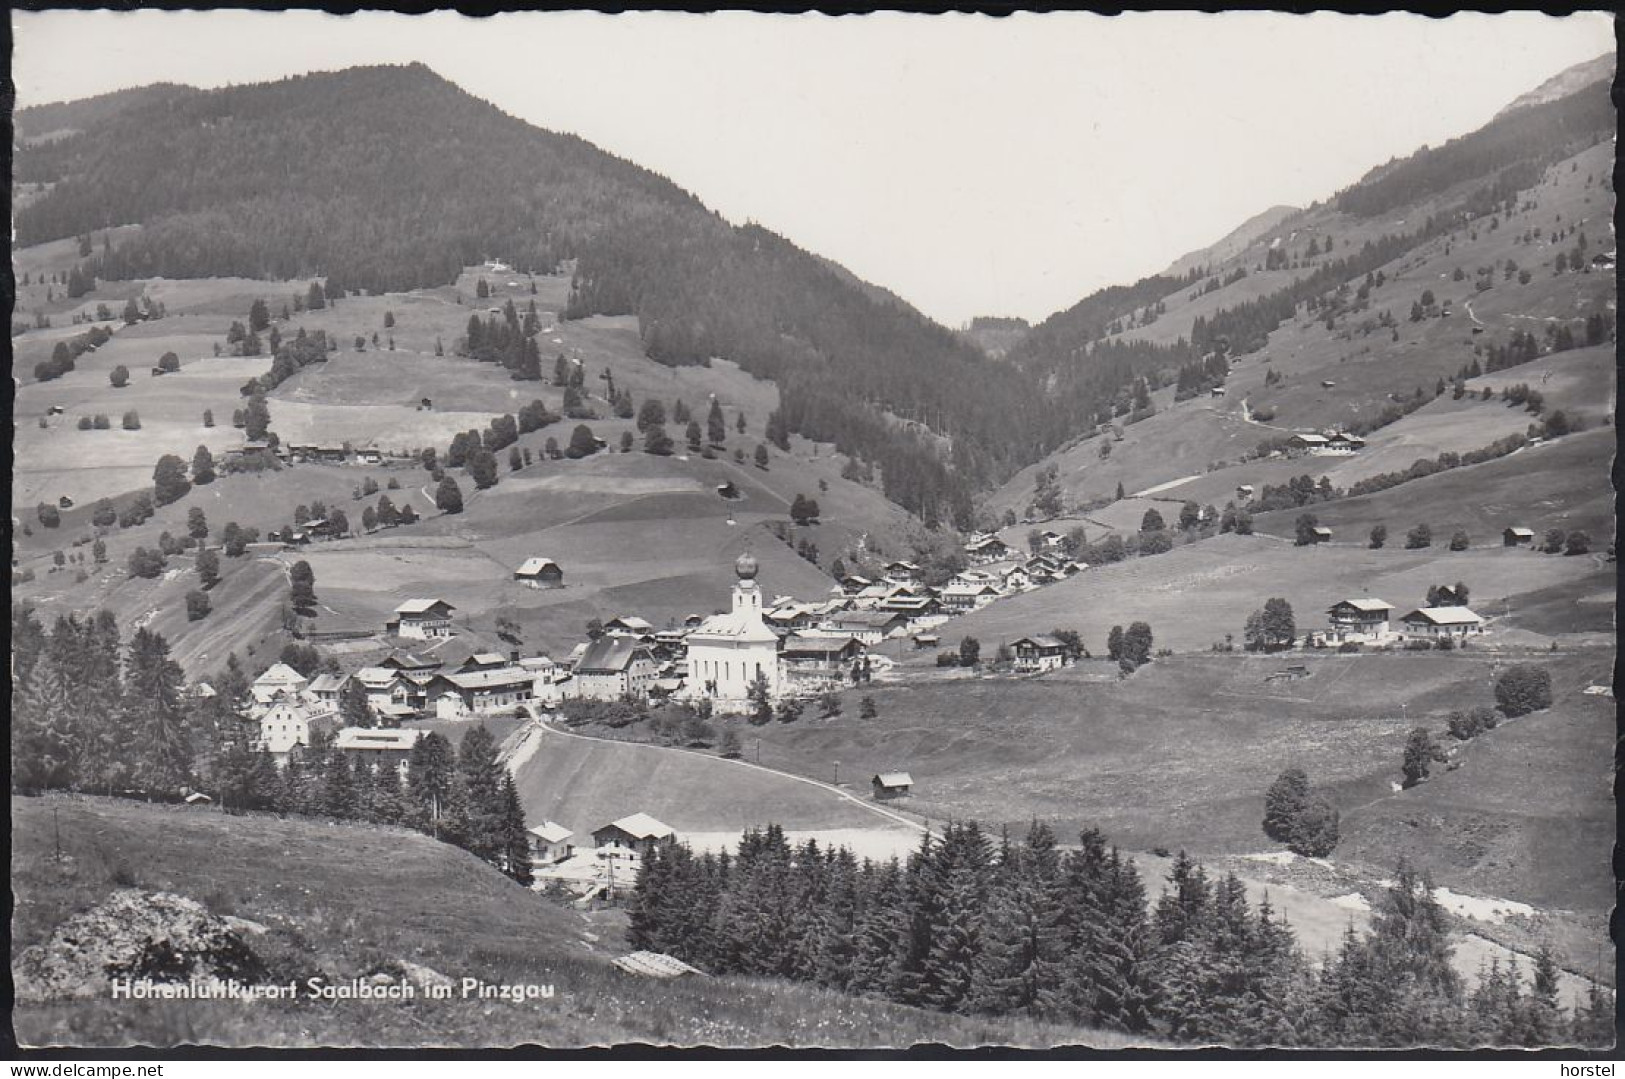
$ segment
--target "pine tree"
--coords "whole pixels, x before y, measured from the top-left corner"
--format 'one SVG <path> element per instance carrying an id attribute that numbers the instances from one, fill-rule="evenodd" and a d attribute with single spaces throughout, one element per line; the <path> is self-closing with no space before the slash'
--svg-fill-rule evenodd
<path id="1" fill-rule="evenodd" d="M 175 792 L 190 779 L 193 751 L 180 696 L 184 680 L 181 668 L 171 659 L 167 640 L 144 627 L 137 629 L 128 646 L 125 687 L 121 719 L 126 750 L 137 763 L 136 773 L 145 790 L 156 792 Z"/>
<path id="2" fill-rule="evenodd" d="M 525 824 L 524 810 L 513 776 L 504 769 L 500 795 L 502 809 L 501 824 L 501 869 L 519 884 L 528 886 L 533 882 L 529 837 Z"/>

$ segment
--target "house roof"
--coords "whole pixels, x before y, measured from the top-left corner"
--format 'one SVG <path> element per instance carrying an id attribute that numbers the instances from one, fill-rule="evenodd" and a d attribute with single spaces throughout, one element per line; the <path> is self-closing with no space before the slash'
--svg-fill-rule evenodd
<path id="1" fill-rule="evenodd" d="M 491 689 L 503 686 L 524 684 L 528 686 L 533 682 L 533 676 L 530 672 L 517 667 L 503 667 L 505 668 L 448 673 L 437 676 L 463 690 Z"/>
<path id="2" fill-rule="evenodd" d="M 652 659 L 647 649 L 636 642 L 613 636 L 604 636 L 589 644 L 574 668 L 575 674 L 610 673 L 623 673 L 640 653 L 645 658 Z"/>
<path id="3" fill-rule="evenodd" d="M 860 610 L 858 611 L 845 611 L 834 614 L 828 620 L 830 625 L 840 627 L 882 629 L 894 623 L 897 618 L 896 613 L 876 610 Z"/>
<path id="4" fill-rule="evenodd" d="M 1005 547 L 1009 546 L 996 536 L 989 536 L 974 541 L 967 545 L 967 550 L 975 550 L 996 545 L 1000 547 Z"/>
<path id="5" fill-rule="evenodd" d="M 1046 635 L 1035 635 L 1018 639 L 1012 644 L 1017 645 L 1028 643 L 1040 648 L 1066 648 L 1065 644 L 1052 636 Z"/>
<path id="6" fill-rule="evenodd" d="M 615 821 L 597 830 L 594 834 L 612 828 L 616 828 L 638 839 L 656 838 L 661 839 L 673 835 L 674 831 L 671 827 L 644 813 L 638 812 Z"/>
<path id="7" fill-rule="evenodd" d="M 550 670 L 556 666 L 555 662 L 549 657 L 545 656 L 523 657 L 517 663 L 520 668 L 527 671 Z"/>
<path id="8" fill-rule="evenodd" d="M 501 653 L 489 652 L 473 653 L 464 661 L 465 665 L 472 663 L 481 666 L 490 667 L 503 666 L 509 663 L 508 657 Z"/>
<path id="9" fill-rule="evenodd" d="M 1317 525 L 1312 528 L 1312 531 L 1317 535 L 1333 535 L 1332 531 L 1330 527 L 1322 525 Z"/>
<path id="10" fill-rule="evenodd" d="M 527 829 L 529 833 L 551 843 L 560 842 L 574 835 L 573 831 L 549 819 L 542 824 Z"/>
<path id="11" fill-rule="evenodd" d="M 990 583 L 976 582 L 974 583 L 950 583 L 944 591 L 944 596 L 975 596 L 990 593 L 997 594 L 997 589 Z"/>
<path id="12" fill-rule="evenodd" d="M 386 686 L 395 681 L 400 672 L 393 668 L 377 667 L 364 667 L 355 672 L 354 677 L 368 688 Z"/>
<path id="13" fill-rule="evenodd" d="M 1533 537 L 1535 533 L 1532 529 L 1520 526 L 1511 526 L 1504 531 L 1515 535 L 1522 536 Z"/>
<path id="14" fill-rule="evenodd" d="M 338 692 L 347 681 L 349 676 L 325 673 L 317 676 L 307 688 L 312 692 Z"/>
<path id="15" fill-rule="evenodd" d="M 1436 625 L 1455 625 L 1478 624 L 1484 619 L 1466 607 L 1458 606 L 1448 607 L 1426 607 L 1420 608 L 1404 616 L 1403 622 L 1423 621 Z"/>
<path id="16" fill-rule="evenodd" d="M 435 607 L 443 605 L 449 610 L 456 609 L 453 605 L 443 600 L 432 598 L 413 598 L 405 601 L 395 608 L 395 613 L 400 615 L 423 614 L 432 611 Z"/>
<path id="17" fill-rule="evenodd" d="M 334 744 L 338 749 L 389 750 L 410 750 L 426 732 L 419 728 L 403 728 L 399 729 L 346 727 L 340 730 Z"/>
<path id="18" fill-rule="evenodd" d="M 405 670 L 419 670 L 436 668 L 441 666 L 442 661 L 437 658 L 425 658 L 409 652 L 401 651 L 395 651 L 379 662 L 378 666 L 387 666 Z"/>
<path id="19" fill-rule="evenodd" d="M 652 630 L 654 628 L 651 623 L 638 616 L 619 616 L 604 624 L 608 626 L 619 626 L 640 632 Z"/>
<path id="20" fill-rule="evenodd" d="M 912 777 L 907 772 L 890 772 L 888 773 L 880 773 L 873 777 L 872 782 L 877 782 L 883 787 L 912 786 Z"/>
<path id="21" fill-rule="evenodd" d="M 1392 609 L 1392 605 L 1380 599 L 1373 597 L 1344 598 L 1333 605 L 1332 610 L 1345 606 L 1367 613 L 1385 612 Z"/>
<path id="22" fill-rule="evenodd" d="M 1324 436 L 1317 433 L 1298 433 L 1291 436 L 1296 440 L 1303 443 L 1312 445 L 1325 443 L 1329 440 Z"/>
<path id="23" fill-rule="evenodd" d="M 542 557 L 533 557 L 526 560 L 515 572 L 518 576 L 529 576 L 538 575 L 548 568 L 558 569 L 562 572 L 561 568 L 553 559 Z"/>
<path id="24" fill-rule="evenodd" d="M 278 662 L 271 666 L 256 679 L 253 684 L 257 687 L 263 687 L 303 685 L 309 681 L 296 670 L 284 663 Z"/>

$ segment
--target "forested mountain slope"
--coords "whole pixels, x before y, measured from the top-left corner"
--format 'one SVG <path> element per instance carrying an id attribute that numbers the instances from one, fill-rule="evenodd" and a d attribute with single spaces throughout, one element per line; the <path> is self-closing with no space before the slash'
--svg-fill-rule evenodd
<path id="1" fill-rule="evenodd" d="M 1043 453 L 1063 432 L 1042 404 L 1036 383 L 993 364 L 970 344 L 903 305 L 877 299 L 874 291 L 761 227 L 734 228 L 670 182 L 570 136 L 542 131 L 468 95 L 421 65 L 357 69 L 179 96 L 158 95 L 86 117 L 83 133 L 20 152 L 19 175 L 52 188 L 17 214 L 17 242 L 26 245 L 136 222 L 142 232 L 85 267 L 102 278 L 239 276 L 286 279 L 325 276 L 328 289 L 383 291 L 448 284 L 463 266 L 494 256 L 540 272 L 575 259 L 575 285 L 566 315 L 636 314 L 648 355 L 668 365 L 704 363 L 719 355 L 781 384 L 788 427 L 879 465 L 888 496 L 928 518 L 967 520 L 971 492 Z M 1020 426 L 1004 422 L 1010 414 L 1032 417 Z M 950 436 L 947 454 L 931 433 Z"/>

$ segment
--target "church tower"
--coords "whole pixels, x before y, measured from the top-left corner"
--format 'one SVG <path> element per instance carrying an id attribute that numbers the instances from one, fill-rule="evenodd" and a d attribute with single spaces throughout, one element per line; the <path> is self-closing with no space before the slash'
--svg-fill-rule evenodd
<path id="1" fill-rule="evenodd" d="M 729 613 L 712 616 L 686 638 L 688 666 L 684 697 L 710 700 L 719 713 L 740 713 L 750 710 L 749 691 L 759 677 L 764 680 L 773 699 L 780 694 L 779 636 L 765 623 L 762 591 L 756 579 L 759 568 L 757 560 L 747 552 L 735 561 L 736 580 L 732 592 L 732 605 Z"/>

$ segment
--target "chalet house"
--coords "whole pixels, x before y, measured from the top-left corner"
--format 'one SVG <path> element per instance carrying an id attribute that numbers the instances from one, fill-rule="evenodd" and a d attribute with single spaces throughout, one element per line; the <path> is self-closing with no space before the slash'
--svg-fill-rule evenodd
<path id="1" fill-rule="evenodd" d="M 657 631 L 654 635 L 652 650 L 657 659 L 669 659 L 683 656 L 686 651 L 686 640 L 689 631 L 685 629 L 668 629 Z"/>
<path id="2" fill-rule="evenodd" d="M 1311 533 L 1313 537 L 1313 542 L 1317 544 L 1327 542 L 1331 540 L 1333 536 L 1333 532 L 1328 526 L 1318 525 L 1311 528 Z"/>
<path id="3" fill-rule="evenodd" d="M 498 669 L 484 669 L 436 675 L 427 687 L 428 701 L 438 719 L 454 719 L 477 715 L 485 715 L 511 709 L 534 698 L 534 675 L 518 666 L 506 666 Z"/>
<path id="4" fill-rule="evenodd" d="M 1509 547 L 1532 545 L 1535 535 L 1534 531 L 1526 527 L 1514 526 L 1503 530 L 1503 545 Z"/>
<path id="5" fill-rule="evenodd" d="M 575 847 L 570 841 L 574 835 L 572 831 L 550 820 L 527 830 L 532 863 L 537 866 L 553 865 L 566 860 L 574 854 Z"/>
<path id="6" fill-rule="evenodd" d="M 865 645 L 877 645 L 887 637 L 901 630 L 906 624 L 907 620 L 903 615 L 893 612 L 875 610 L 865 611 L 841 611 L 822 621 L 819 630 L 826 635 L 849 637 Z"/>
<path id="7" fill-rule="evenodd" d="M 646 695 L 656 677 L 657 665 L 649 649 L 628 637 L 607 635 L 591 643 L 575 665 L 572 674 L 574 695 L 582 698 L 607 701 Z"/>
<path id="8" fill-rule="evenodd" d="M 905 772 L 877 773 L 871 780 L 873 796 L 876 800 L 888 800 L 909 795 L 912 785 L 912 780 L 909 774 Z"/>
<path id="9" fill-rule="evenodd" d="M 1389 625 L 1393 607 L 1383 600 L 1372 597 L 1361 597 L 1341 600 L 1328 609 L 1330 627 L 1323 639 L 1332 644 L 1351 643 L 1379 643 L 1393 635 Z"/>
<path id="10" fill-rule="evenodd" d="M 252 683 L 249 691 L 256 706 L 268 706 L 281 697 L 295 698 L 309 686 L 309 680 L 286 664 L 278 662 L 272 665 Z"/>
<path id="11" fill-rule="evenodd" d="M 1041 672 L 1059 669 L 1068 665 L 1071 661 L 1068 648 L 1064 643 L 1049 635 L 1037 635 L 1018 639 L 1013 644 L 1015 670 L 1023 672 Z"/>
<path id="12" fill-rule="evenodd" d="M 850 597 L 852 607 L 865 610 L 875 608 L 894 592 L 895 586 L 887 583 L 875 583 L 869 585 Z"/>
<path id="13" fill-rule="evenodd" d="M 336 708 L 340 694 L 349 679 L 347 675 L 324 673 L 312 680 L 306 690 L 307 695 L 314 701 L 332 705 Z"/>
<path id="14" fill-rule="evenodd" d="M 419 729 L 355 728 L 349 727 L 340 730 L 333 744 L 335 749 L 352 759 L 358 758 L 368 761 L 374 771 L 384 766 L 394 765 L 405 780 L 412 748 L 426 732 Z"/>
<path id="15" fill-rule="evenodd" d="M 380 451 L 376 449 L 363 449 L 356 452 L 356 458 L 358 463 L 370 465 L 377 465 L 382 463 L 382 455 Z"/>
<path id="16" fill-rule="evenodd" d="M 1365 441 L 1359 437 L 1340 432 L 1334 432 L 1327 437 L 1323 453 L 1327 455 L 1337 455 L 1346 456 L 1355 454 L 1364 449 Z"/>
<path id="17" fill-rule="evenodd" d="M 1065 536 L 1057 531 L 1045 529 L 1039 533 L 1042 544 L 1045 549 L 1057 548 L 1063 544 L 1065 540 Z"/>
<path id="18" fill-rule="evenodd" d="M 928 593 L 915 593 L 899 589 L 876 606 L 876 611 L 899 614 L 910 620 L 929 618 L 940 613 L 940 604 L 936 597 Z"/>
<path id="19" fill-rule="evenodd" d="M 940 636 L 933 633 L 923 633 L 915 635 L 913 639 L 916 650 L 930 650 L 938 648 L 940 644 Z"/>
<path id="20" fill-rule="evenodd" d="M 855 595 L 875 583 L 869 579 L 858 574 L 848 574 L 840 580 L 839 584 L 842 591 L 848 595 Z"/>
<path id="21" fill-rule="evenodd" d="M 864 646 L 855 637 L 793 634 L 784 640 L 779 659 L 784 679 L 792 692 L 815 692 L 847 681 L 854 664 L 864 652 Z"/>
<path id="22" fill-rule="evenodd" d="M 981 609 L 1001 596 L 1001 592 L 993 583 L 951 583 L 942 591 L 941 600 L 944 610 L 950 613 L 960 613 Z"/>
<path id="23" fill-rule="evenodd" d="M 973 540 L 966 548 L 967 559 L 973 564 L 985 564 L 1008 560 L 1011 556 L 1011 548 L 996 536 L 985 536 Z"/>
<path id="24" fill-rule="evenodd" d="M 430 640 L 449 638 L 455 634 L 450 616 L 455 607 L 444 600 L 435 598 L 406 600 L 395 609 L 395 618 L 385 624 L 385 632 L 403 638 Z"/>
<path id="25" fill-rule="evenodd" d="M 1405 634 L 1412 639 L 1427 640 L 1449 639 L 1462 640 L 1471 635 L 1484 633 L 1484 619 L 1466 607 L 1452 606 L 1448 607 L 1424 607 L 1411 612 L 1401 619 Z"/>
<path id="26" fill-rule="evenodd" d="M 1294 458 L 1309 455 L 1322 455 L 1326 453 L 1328 442 L 1326 437 L 1317 433 L 1296 433 L 1289 438 L 1287 444 L 1287 455 Z"/>
<path id="27" fill-rule="evenodd" d="M 673 829 L 641 811 L 596 829 L 592 834 L 597 857 L 604 859 L 634 861 L 648 855 L 656 847 L 670 846 L 676 842 L 676 835 Z"/>
<path id="28" fill-rule="evenodd" d="M 604 624 L 604 629 L 607 634 L 642 639 L 652 639 L 654 632 L 653 625 L 640 617 L 623 615 L 612 619 Z"/>
<path id="29" fill-rule="evenodd" d="M 798 603 L 786 603 L 774 607 L 763 615 L 764 621 L 776 632 L 784 634 L 792 633 L 809 628 L 814 623 L 814 613 L 812 608 L 807 605 Z"/>
<path id="30" fill-rule="evenodd" d="M 1001 591 L 1007 594 L 1025 590 L 1033 585 L 1033 580 L 1029 572 L 1024 565 L 1015 565 L 1002 570 L 1000 574 Z"/>
<path id="31" fill-rule="evenodd" d="M 357 671 L 353 677 L 360 683 L 366 694 L 369 707 L 377 712 L 387 705 L 403 705 L 407 703 L 409 692 L 402 672 L 386 667 L 365 667 Z"/>
<path id="32" fill-rule="evenodd" d="M 563 569 L 551 559 L 542 557 L 533 557 L 526 560 L 514 573 L 513 578 L 521 584 L 534 589 L 551 589 L 563 587 Z"/>
<path id="33" fill-rule="evenodd" d="M 921 567 L 909 561 L 900 560 L 889 563 L 885 568 L 885 574 L 888 580 L 898 583 L 918 583 L 921 579 Z"/>
<path id="34" fill-rule="evenodd" d="M 1249 484 L 1237 485 L 1236 492 L 1236 501 L 1243 504 L 1251 501 L 1255 495 L 1255 489 L 1253 485 Z"/>

